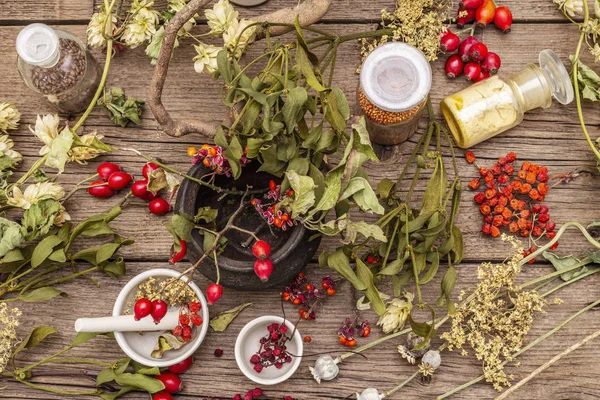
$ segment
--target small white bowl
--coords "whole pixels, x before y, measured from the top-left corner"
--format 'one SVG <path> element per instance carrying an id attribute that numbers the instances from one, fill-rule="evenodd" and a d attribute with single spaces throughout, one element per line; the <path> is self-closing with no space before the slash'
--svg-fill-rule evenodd
<path id="1" fill-rule="evenodd" d="M 244 326 L 238 335 L 235 345 L 235 356 L 238 366 L 245 376 L 256 383 L 263 385 L 274 385 L 283 382 L 291 377 L 300 365 L 303 352 L 303 344 L 301 336 L 298 330 L 296 330 L 292 339 L 287 342 L 287 350 L 293 355 L 291 363 L 286 363 L 280 370 L 272 366 L 265 368 L 259 373 L 254 370 L 254 365 L 250 363 L 250 359 L 257 351 L 260 345 L 259 340 L 268 333 L 267 327 L 273 323 L 281 324 L 284 318 L 277 316 L 263 316 L 253 320 Z M 290 334 L 294 329 L 294 325 L 286 319 L 285 322 Z"/>
<path id="2" fill-rule="evenodd" d="M 189 285 L 196 294 L 202 306 L 201 315 L 204 322 L 196 331 L 196 336 L 193 341 L 187 344 L 178 350 L 170 350 L 164 353 L 163 358 L 159 359 L 151 357 L 151 353 L 156 345 L 158 338 L 164 331 L 154 331 L 141 333 L 137 332 L 113 332 L 118 344 L 128 357 L 144 365 L 152 367 L 167 367 L 183 361 L 192 355 L 198 348 L 204 339 L 208 330 L 209 320 L 208 306 L 205 298 L 202 292 L 196 284 L 192 282 Z M 113 316 L 120 316 L 127 307 L 127 302 L 133 302 L 139 285 L 146 281 L 149 277 L 161 278 L 178 277 L 180 272 L 168 269 L 151 269 L 140 274 L 131 279 L 123 288 L 118 296 L 113 309 Z"/>

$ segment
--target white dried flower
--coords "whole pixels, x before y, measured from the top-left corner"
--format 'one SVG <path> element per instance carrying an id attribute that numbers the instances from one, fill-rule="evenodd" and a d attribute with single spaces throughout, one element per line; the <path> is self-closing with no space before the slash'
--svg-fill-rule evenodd
<path id="1" fill-rule="evenodd" d="M 20 113 L 14 104 L 3 102 L 0 105 L 0 131 L 7 133 L 8 130 L 14 130 L 18 128 L 18 124 L 20 119 Z"/>
<path id="2" fill-rule="evenodd" d="M 95 143 L 103 139 L 103 135 L 98 135 L 95 131 L 88 134 L 82 135 L 79 140 L 86 146 L 79 146 L 73 147 L 69 150 L 68 155 L 70 161 L 74 161 L 80 164 L 87 164 L 87 160 L 94 159 L 99 155 L 105 152 L 105 150 L 99 149 L 91 146 Z"/>
<path id="3" fill-rule="evenodd" d="M 16 308 L 9 309 L 6 303 L 0 303 L 0 373 L 3 372 L 8 362 L 12 356 L 12 353 L 15 347 L 18 343 L 17 328 L 19 325 L 19 318 L 21 314 L 20 310 Z"/>
<path id="4" fill-rule="evenodd" d="M 58 201 L 65 195 L 64 189 L 59 185 L 52 182 L 42 182 L 30 185 L 22 192 L 18 186 L 13 186 L 12 196 L 7 198 L 7 203 L 13 206 L 24 209 L 29 209 L 34 204 L 42 200 L 53 198 Z"/>
<path id="5" fill-rule="evenodd" d="M 356 393 L 356 399 L 359 400 L 380 400 L 384 398 L 386 396 L 383 394 L 379 394 L 378 390 L 374 388 L 367 388 L 361 393 Z"/>
<path id="6" fill-rule="evenodd" d="M 16 167 L 22 160 L 22 155 L 16 151 L 12 150 L 14 143 L 9 137 L 8 135 L 0 135 L 0 160 L 2 160 L 3 170 Z"/>
<path id="7" fill-rule="evenodd" d="M 245 51 L 248 45 L 254 41 L 257 29 L 256 25 L 246 28 L 253 23 L 252 21 L 243 19 L 243 20 L 232 23 L 223 35 L 224 43 L 228 50 L 234 57 L 239 58 Z"/>
<path id="8" fill-rule="evenodd" d="M 160 15 L 156 10 L 152 9 L 154 2 L 146 0 L 133 0 L 131 8 L 129 12 L 134 16 L 125 28 L 121 39 L 131 48 L 135 48 L 151 40 L 152 36 L 156 33 Z"/>
<path id="9" fill-rule="evenodd" d="M 396 298 L 389 302 L 386 310 L 379 320 L 377 325 L 381 326 L 384 333 L 389 333 L 396 332 L 402 329 L 412 309 L 412 302 L 415 296 L 411 293 L 405 292 L 402 298 Z"/>
<path id="10" fill-rule="evenodd" d="M 194 45 L 197 55 L 193 58 L 194 64 L 194 68 L 197 73 L 202 73 L 205 69 L 208 73 L 212 74 L 217 71 L 217 56 L 219 52 L 222 48 L 211 45 L 207 45 L 202 43 L 198 45 Z"/>
<path id="11" fill-rule="evenodd" d="M 590 50 L 591 54 L 594 56 L 596 64 L 600 62 L 600 45 L 597 43 L 595 43 L 594 48 Z"/>
<path id="12" fill-rule="evenodd" d="M 88 44 L 90 47 L 101 48 L 105 48 L 107 44 L 107 37 L 111 36 L 115 25 L 117 22 L 117 17 L 113 14 L 110 15 L 111 23 L 107 23 L 108 16 L 101 6 L 99 12 L 93 14 L 86 30 L 87 34 Z"/>
<path id="13" fill-rule="evenodd" d="M 59 116 L 56 114 L 48 114 L 41 117 L 38 114 L 36 121 L 35 127 L 33 130 L 30 126 L 30 131 L 45 145 L 39 150 L 39 155 L 43 155 L 47 154 L 50 150 L 52 144 L 58 135 L 58 127 L 60 120 Z"/>
<path id="14" fill-rule="evenodd" d="M 187 0 L 168 0 L 168 9 L 171 11 L 175 12 L 175 13 L 180 11 L 184 8 L 187 3 Z"/>
<path id="15" fill-rule="evenodd" d="M 205 10 L 205 14 L 208 24 L 211 29 L 210 33 L 216 36 L 223 34 L 227 31 L 232 24 L 238 22 L 238 12 L 233 9 L 228 0 L 220 0 L 212 7 L 214 8 Z"/>
<path id="16" fill-rule="evenodd" d="M 315 380 L 319 383 L 323 380 L 328 381 L 333 379 L 338 376 L 339 371 L 339 367 L 336 365 L 342 360 L 339 358 L 334 359 L 328 355 L 323 355 L 316 360 L 314 368 L 309 366 L 309 369 Z"/>
<path id="17" fill-rule="evenodd" d="M 577 13 L 580 14 L 584 12 L 584 7 L 583 0 L 553 0 L 559 7 L 562 11 L 571 17 L 575 17 Z"/>

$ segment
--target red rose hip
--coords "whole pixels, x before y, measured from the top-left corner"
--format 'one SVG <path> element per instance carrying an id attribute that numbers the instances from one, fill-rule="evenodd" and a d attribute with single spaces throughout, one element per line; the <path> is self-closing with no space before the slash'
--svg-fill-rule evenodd
<path id="1" fill-rule="evenodd" d="M 191 356 L 186 359 L 176 364 L 169 366 L 168 369 L 171 372 L 176 374 L 180 374 L 186 372 L 193 364 L 193 356 L 192 358 Z"/>
<path id="2" fill-rule="evenodd" d="M 89 194 L 97 198 L 107 198 L 113 196 L 115 192 L 104 181 L 100 180 L 89 184 L 88 191 Z"/>
<path id="3" fill-rule="evenodd" d="M 459 3 L 459 7 L 465 8 L 468 9 L 476 9 L 478 8 L 483 4 L 484 0 L 461 0 Z"/>
<path id="4" fill-rule="evenodd" d="M 117 165 L 113 163 L 108 162 L 104 162 L 97 167 L 97 172 L 101 179 L 105 181 L 109 178 L 112 173 L 116 172 L 121 170 L 120 166 Z"/>
<path id="5" fill-rule="evenodd" d="M 150 304 L 152 304 L 152 308 L 150 314 L 154 320 L 155 324 L 158 324 L 164 317 L 167 313 L 168 309 L 168 307 L 165 301 L 161 300 L 155 300 Z"/>
<path id="6" fill-rule="evenodd" d="M 208 304 L 211 305 L 213 304 L 220 299 L 223 293 L 223 289 L 221 285 L 214 283 L 211 284 L 207 286 L 206 292 Z"/>
<path id="7" fill-rule="evenodd" d="M 183 389 L 183 384 L 180 378 L 175 373 L 169 372 L 164 372 L 158 375 L 153 378 L 160 380 L 164 385 L 167 392 L 171 393 L 177 393 Z"/>
<path id="8" fill-rule="evenodd" d="M 464 65 L 461 59 L 458 55 L 454 54 L 447 59 L 445 66 L 445 70 L 447 78 L 453 79 L 457 77 L 462 74 Z"/>
<path id="9" fill-rule="evenodd" d="M 268 259 L 262 260 L 259 259 L 255 261 L 254 266 L 254 270 L 256 274 L 263 282 L 267 282 L 273 270 L 273 265 L 271 260 L 267 258 Z"/>
<path id="10" fill-rule="evenodd" d="M 456 21 L 457 27 L 460 29 L 464 28 L 465 25 L 474 21 L 475 21 L 476 11 L 475 9 L 468 9 L 461 7 L 458 8 L 458 9 Z"/>
<path id="11" fill-rule="evenodd" d="M 513 20 L 512 14 L 508 7 L 504 6 L 499 6 L 501 7 L 496 8 L 494 16 L 494 24 L 505 33 L 509 33 L 511 29 L 512 23 L 512 18 Z"/>
<path id="12" fill-rule="evenodd" d="M 484 27 L 494 21 L 495 11 L 495 5 L 493 0 L 485 0 L 482 6 L 476 10 L 476 17 L 477 25 Z"/>
<path id="13" fill-rule="evenodd" d="M 265 241 L 263 240 L 259 240 L 257 241 L 256 241 L 252 248 L 252 251 L 254 255 L 257 259 L 264 260 L 271 255 L 271 248 L 269 244 Z"/>
<path id="14" fill-rule="evenodd" d="M 459 47 L 458 54 L 461 58 L 463 62 L 467 62 L 470 61 L 469 52 L 470 48 L 475 44 L 479 42 L 477 38 L 473 36 L 469 36 L 462 41 Z"/>
<path id="15" fill-rule="evenodd" d="M 166 391 L 162 391 L 153 395 L 153 400 L 173 400 L 173 398 L 170 393 L 169 393 Z"/>
<path id="16" fill-rule="evenodd" d="M 472 81 L 476 80 L 479 76 L 481 72 L 481 68 L 480 65 L 474 62 L 470 62 L 465 65 L 464 69 L 464 73 L 467 79 L 468 80 Z"/>
<path id="17" fill-rule="evenodd" d="M 116 171 L 109 176 L 108 181 L 108 185 L 111 189 L 115 190 L 119 190 L 123 189 L 128 186 L 133 179 L 131 175 L 126 173 L 122 171 Z"/>
<path id="18" fill-rule="evenodd" d="M 140 180 L 136 181 L 132 184 L 131 191 L 134 196 L 147 201 L 153 200 L 158 195 L 155 195 L 147 189 L 148 180 Z"/>
<path id="19" fill-rule="evenodd" d="M 142 169 L 142 174 L 145 179 L 148 179 L 148 174 L 154 170 L 161 168 L 160 167 L 154 163 L 150 162 L 144 165 Z"/>
<path id="20" fill-rule="evenodd" d="M 487 56 L 486 57 L 481 63 L 481 67 L 483 71 L 486 71 L 493 75 L 497 73 L 501 65 L 501 60 L 497 53 L 492 52 L 488 52 Z"/>
<path id="21" fill-rule="evenodd" d="M 151 200 L 148 207 L 151 213 L 155 215 L 163 215 L 170 211 L 170 205 L 165 199 L 161 198 L 156 198 L 152 200 Z"/>
<path id="22" fill-rule="evenodd" d="M 146 298 L 141 298 L 135 303 L 134 308 L 134 319 L 137 321 L 150 315 L 152 308 L 152 304 L 150 300 Z"/>
<path id="23" fill-rule="evenodd" d="M 440 40 L 440 47 L 442 51 L 447 52 L 453 52 L 457 50 L 460 44 L 460 38 L 455 34 L 450 31 L 448 31 Z"/>
<path id="24" fill-rule="evenodd" d="M 488 50 L 487 46 L 483 43 L 479 42 L 472 45 L 469 50 L 469 56 L 471 60 L 479 62 L 484 60 L 486 58 L 488 54 Z"/>

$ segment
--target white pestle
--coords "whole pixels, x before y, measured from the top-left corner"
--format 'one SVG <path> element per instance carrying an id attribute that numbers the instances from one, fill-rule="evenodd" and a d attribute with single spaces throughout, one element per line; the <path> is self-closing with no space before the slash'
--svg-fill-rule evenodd
<path id="1" fill-rule="evenodd" d="M 120 332 L 143 331 L 155 331 L 172 330 L 178 325 L 179 311 L 169 311 L 166 316 L 161 320 L 159 324 L 155 324 L 151 316 L 148 316 L 136 322 L 133 315 L 127 315 L 93 318 L 80 318 L 75 321 L 75 328 L 76 332 Z"/>

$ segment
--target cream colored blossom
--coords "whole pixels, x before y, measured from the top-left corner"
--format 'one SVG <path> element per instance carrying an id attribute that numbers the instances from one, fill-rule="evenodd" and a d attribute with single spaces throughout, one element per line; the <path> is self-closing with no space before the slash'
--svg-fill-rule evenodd
<path id="1" fill-rule="evenodd" d="M 79 146 L 73 147 L 69 150 L 68 155 L 70 161 L 76 162 L 80 164 L 87 164 L 86 160 L 90 160 L 95 158 L 106 151 L 92 147 L 95 141 L 99 141 L 103 139 L 103 135 L 98 135 L 94 130 L 94 132 L 87 134 L 81 136 L 80 139 L 82 143 L 87 146 Z"/>
<path id="2" fill-rule="evenodd" d="M 13 206 L 24 209 L 29 209 L 34 204 L 42 200 L 53 198 L 58 201 L 65 195 L 64 189 L 59 185 L 52 182 L 41 182 L 30 185 L 23 191 L 17 186 L 13 186 L 12 196 L 7 198 L 7 203 Z"/>
<path id="3" fill-rule="evenodd" d="M 4 371 L 7 364 L 12 356 L 12 352 L 19 342 L 17 334 L 17 328 L 19 325 L 19 318 L 21 314 L 20 310 L 16 308 L 9 309 L 7 303 L 0 303 L 0 374 Z"/>
<path id="4" fill-rule="evenodd" d="M 562 11 L 571 17 L 575 17 L 577 13 L 580 14 L 584 12 L 584 7 L 583 0 L 553 0 L 559 7 Z"/>
<path id="5" fill-rule="evenodd" d="M 591 54 L 594 56 L 596 64 L 600 62 L 600 45 L 597 43 L 595 43 L 594 48 L 590 50 Z"/>
<path id="6" fill-rule="evenodd" d="M 174 12 L 178 12 L 185 7 L 186 3 L 187 5 L 187 0 L 168 0 L 168 9 Z"/>
<path id="7" fill-rule="evenodd" d="M 3 102 L 0 105 L 0 131 L 5 133 L 9 130 L 13 130 L 18 128 L 18 123 L 20 119 L 20 113 L 14 104 Z"/>
<path id="8" fill-rule="evenodd" d="M 131 20 L 125 28 L 121 39 L 131 48 L 135 48 L 151 40 L 152 36 L 156 33 L 160 15 L 156 10 L 152 9 L 154 2 L 146 0 L 133 0 L 130 12 L 133 16 Z"/>
<path id="9" fill-rule="evenodd" d="M 254 22 L 243 19 L 243 20 L 232 23 L 223 35 L 224 43 L 228 50 L 234 57 L 239 58 L 245 51 L 248 45 L 253 42 L 256 34 L 256 25 L 248 28 L 247 27 Z"/>
<path id="10" fill-rule="evenodd" d="M 86 30 L 87 34 L 88 42 L 89 47 L 101 48 L 105 48 L 107 43 L 106 37 L 109 37 L 112 33 L 117 22 L 117 17 L 111 13 L 111 23 L 107 23 L 108 16 L 102 7 L 98 12 L 93 14 Z"/>
<path id="11" fill-rule="evenodd" d="M 0 135 L 0 158 L 7 157 L 11 159 L 13 167 L 19 164 L 22 160 L 22 155 L 19 153 L 13 150 L 14 142 L 10 139 L 8 135 Z"/>
<path id="12" fill-rule="evenodd" d="M 389 302 L 384 314 L 380 318 L 377 325 L 381 326 L 384 333 L 389 333 L 396 332 L 402 329 L 412 309 L 412 302 L 415 296 L 411 293 L 405 292 L 402 298 L 396 298 Z"/>
<path id="13" fill-rule="evenodd" d="M 184 8 L 187 3 L 187 0 L 168 0 L 168 9 L 172 12 L 176 13 L 180 11 Z M 189 32 L 196 24 L 196 17 L 198 17 L 198 13 L 196 15 L 189 19 L 178 32 L 178 36 L 182 36 Z"/>
<path id="14" fill-rule="evenodd" d="M 228 0 L 220 0 L 212 7 L 214 8 L 205 10 L 205 14 L 208 24 L 211 29 L 210 33 L 216 36 L 223 34 L 229 29 L 231 25 L 238 22 L 238 12 L 233 9 Z"/>
<path id="15" fill-rule="evenodd" d="M 36 121 L 35 127 L 33 130 L 30 126 L 30 131 L 45 145 L 39 150 L 39 155 L 43 155 L 47 154 L 50 150 L 52 144 L 58 135 L 58 127 L 60 120 L 59 116 L 55 114 L 48 114 L 41 117 L 38 114 Z"/>
<path id="16" fill-rule="evenodd" d="M 208 73 L 212 74 L 217 71 L 217 55 L 222 48 L 211 45 L 207 45 L 202 43 L 198 45 L 194 45 L 197 55 L 193 58 L 194 64 L 194 68 L 197 73 L 202 73 L 205 69 Z"/>

